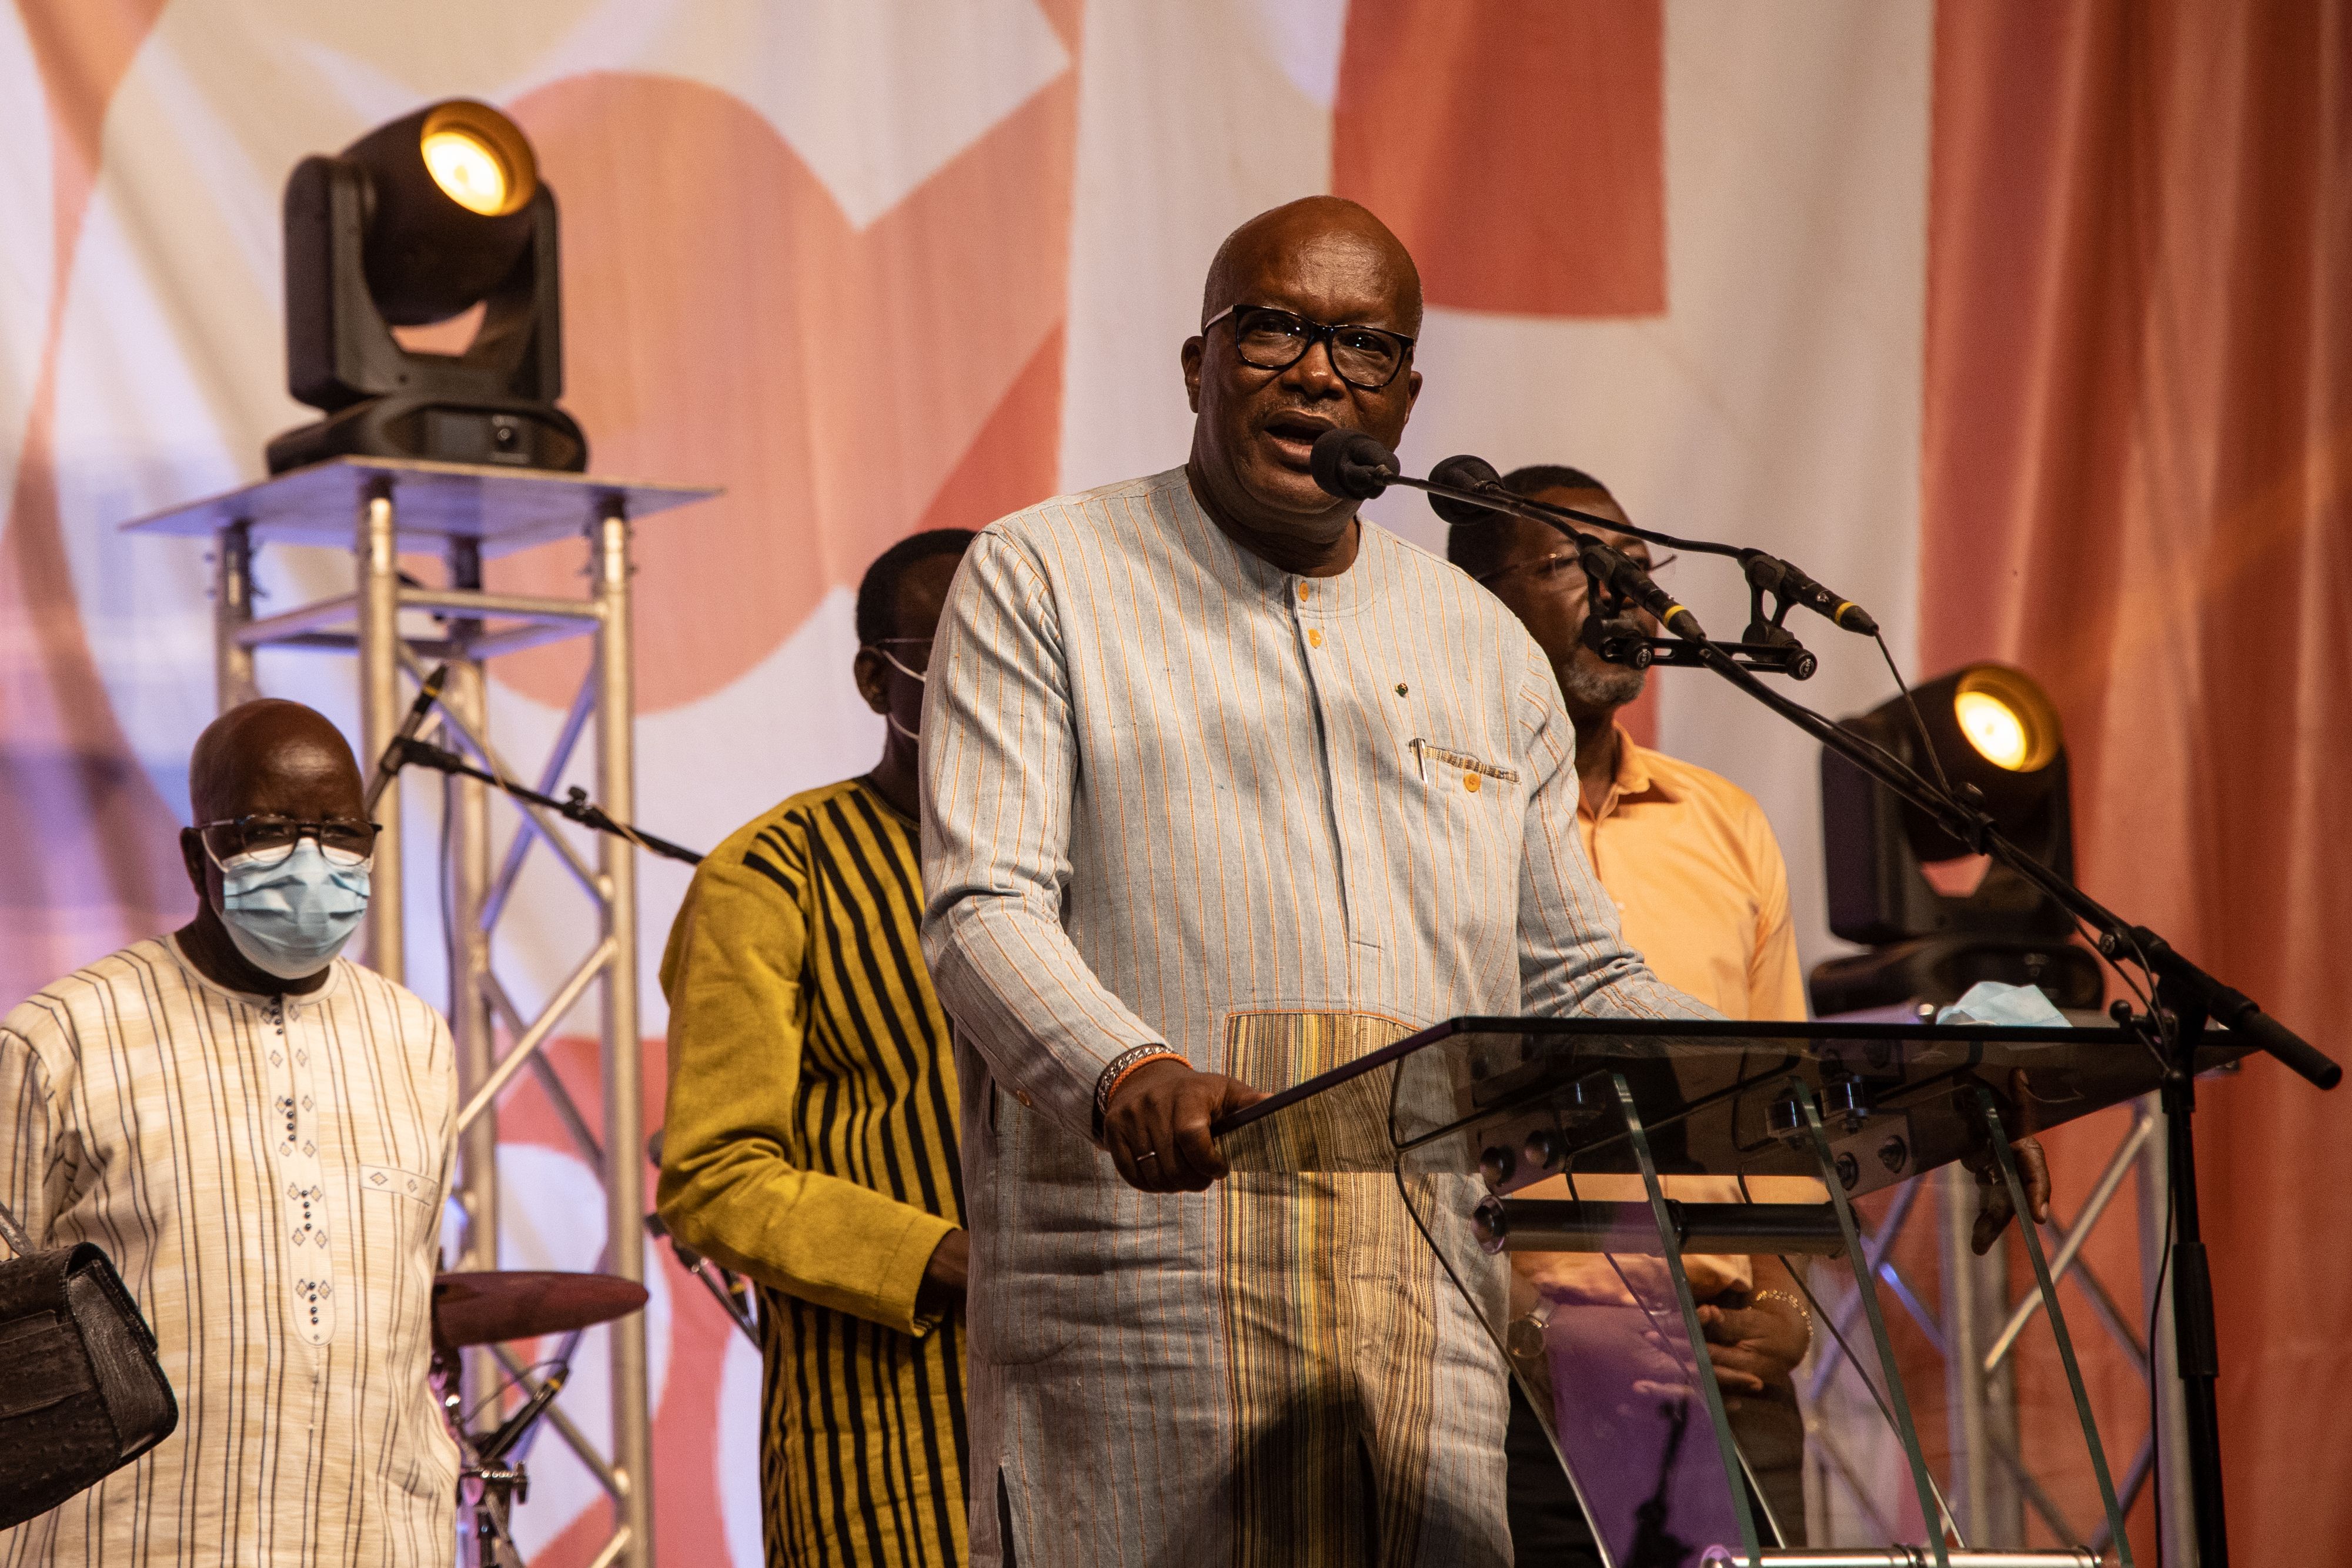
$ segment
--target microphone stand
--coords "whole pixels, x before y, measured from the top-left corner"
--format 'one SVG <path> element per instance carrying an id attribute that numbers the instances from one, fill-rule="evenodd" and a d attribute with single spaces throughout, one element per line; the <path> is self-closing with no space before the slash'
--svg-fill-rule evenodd
<path id="1" fill-rule="evenodd" d="M 1777 622 L 1789 607 L 1786 603 L 1768 625 L 1763 620 L 1760 588 L 1756 595 L 1756 620 L 1743 643 L 1727 643 L 1709 640 L 1691 612 L 1665 594 L 1639 565 L 1598 538 L 1575 528 L 1570 518 L 1676 548 L 1738 558 L 1740 549 L 1633 528 L 1612 520 L 1495 490 L 1474 490 L 1436 481 L 1413 478 L 1382 469 L 1376 476 L 1381 486 L 1402 486 L 1495 512 L 1509 512 L 1554 528 L 1577 545 L 1595 613 L 1588 616 L 1583 640 L 1606 661 L 1642 669 L 1654 663 L 1680 665 L 1700 663 L 1695 650 L 1701 646 L 1738 665 L 1809 680 L 1818 666 L 1818 659 Z M 1601 631 L 1599 623 L 1613 618 L 1626 598 L 1640 602 L 1676 634 L 1675 638 L 1645 638 Z"/>
<path id="2" fill-rule="evenodd" d="M 1606 662 L 1643 670 L 1653 665 L 1696 666 L 1701 663 L 1696 652 L 1697 643 L 1678 638 L 1648 638 L 1602 630 L 1601 617 L 1588 617 L 1580 640 Z M 1739 643 L 1707 642 L 1747 669 L 1787 675 L 1800 681 L 1810 679 L 1818 670 L 1818 658 L 1785 630 L 1773 641 L 1756 638 L 1751 625 L 1749 638 Z"/>
<path id="3" fill-rule="evenodd" d="M 2187 1409 L 2188 1460 L 2201 1568 L 2227 1568 L 2228 1556 L 2217 1402 L 2218 1337 L 2194 1168 L 2195 1049 L 2209 1019 L 2222 1023 L 2323 1091 L 2334 1088 L 2343 1076 L 2339 1065 L 2262 1011 L 2255 1002 L 2179 954 L 2159 934 L 2125 920 L 2001 834 L 1985 811 L 1946 795 L 1890 754 L 1773 691 L 1711 648 L 1703 648 L 1698 661 L 1864 771 L 1973 849 L 2016 871 L 2095 932 L 2097 950 L 2111 961 L 2133 960 L 2154 986 L 2149 1013 L 2137 1016 L 2126 1000 L 2113 1004 L 2117 1022 L 2142 1035 L 2163 1065 L 2159 1101 L 2166 1118 L 2168 1194 L 2175 1236 L 2169 1260 L 2173 1283 L 2176 1360 Z"/>
<path id="4" fill-rule="evenodd" d="M 472 764 L 449 750 L 415 738 L 396 737 L 384 758 L 393 771 L 408 765 L 415 765 L 490 784 L 516 799 L 541 806 L 587 828 L 615 836 L 654 854 L 689 864 L 698 864 L 703 855 L 612 818 L 575 785 L 562 800 Z"/>
<path id="5" fill-rule="evenodd" d="M 2189 1469 L 2201 1568 L 2228 1568 L 2217 1400 L 2218 1349 L 2209 1263 L 2202 1239 L 2194 1151 L 2195 1048 L 2209 1020 L 2242 1036 L 2321 1090 L 2334 1089 L 2343 1077 L 2340 1065 L 2262 1011 L 2259 1005 L 2183 956 L 2155 931 L 2126 921 L 2002 834 L 1971 787 L 1948 795 L 1890 751 L 1770 689 L 1702 632 L 1685 611 L 1660 620 L 1693 650 L 1691 658 L 1811 736 L 1923 812 L 1952 837 L 2020 873 L 2095 933 L 2095 948 L 2111 962 L 2134 961 L 2154 985 L 2147 1014 L 2136 1014 L 2126 1000 L 2113 1004 L 2116 1021 L 2140 1034 L 2163 1066 L 2159 1100 L 2165 1115 L 2174 1241 L 2170 1255 L 2178 1372 L 2185 1386 Z M 1591 577 L 1622 591 L 1638 588 L 1641 569 L 1552 513 L 1567 511 L 1493 492 L 1473 492 L 1394 476 L 1389 481 L 1547 523 L 1577 541 Z M 1614 521 L 1570 513 L 1578 519 L 1627 532 Z M 1648 599 L 1665 600 L 1653 583 Z M 1596 549 L 1621 564 L 1595 559 Z"/>

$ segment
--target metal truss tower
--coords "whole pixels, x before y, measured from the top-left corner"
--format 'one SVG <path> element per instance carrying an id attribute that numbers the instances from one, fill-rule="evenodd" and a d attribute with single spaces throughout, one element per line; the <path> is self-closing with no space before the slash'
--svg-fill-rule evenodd
<path id="1" fill-rule="evenodd" d="M 631 535 L 634 521 L 717 492 L 537 471 L 402 460 L 341 458 L 125 525 L 142 534 L 210 538 L 214 544 L 216 684 L 223 710 L 257 695 L 254 656 L 262 648 L 314 650 L 357 656 L 362 768 L 371 769 L 403 720 L 403 677 L 419 686 L 432 664 L 450 666 L 438 711 L 444 743 L 500 776 L 551 789 L 593 725 L 597 801 L 623 821 L 634 815 Z M 494 1270 L 498 1260 L 497 1101 L 522 1072 L 530 1071 L 604 1188 L 604 1270 L 635 1281 L 645 1277 L 636 867 L 633 845 L 599 834 L 593 860 L 583 854 L 547 811 L 526 805 L 503 859 L 494 856 L 488 785 L 456 778 L 445 781 L 449 1008 L 460 1082 L 458 1201 L 466 1219 L 460 1269 Z M 614 1500 L 614 1527 L 595 1567 L 653 1568 L 647 1344 L 642 1314 L 611 1324 L 612 1453 L 604 1455 L 556 1406 L 552 1424 Z M 496 972 L 493 943 L 529 853 L 537 846 L 556 856 L 585 894 L 595 915 L 595 939 L 535 1015 L 527 1018 Z M 592 639 L 590 669 L 542 764 L 530 775 L 510 768 L 488 733 L 486 665 L 496 657 L 575 636 Z M 354 563 L 353 591 L 258 619 L 254 615 L 254 555 L 268 543 L 348 549 Z M 372 879 L 367 949 L 372 968 L 398 982 L 405 974 L 403 802 L 396 778 L 375 810 L 383 828 Z M 481 587 L 484 558 L 570 538 L 584 541 L 589 592 L 578 599 L 491 593 Z M 592 987 L 602 998 L 602 1137 L 597 1136 L 540 1049 Z M 504 1346 L 468 1358 L 468 1396 L 495 1388 L 501 1370 L 527 1395 L 533 1380 Z M 426 589 L 402 579 L 399 554 L 427 549 L 443 558 L 450 586 Z M 438 622 L 433 634 L 404 633 L 403 616 Z"/>

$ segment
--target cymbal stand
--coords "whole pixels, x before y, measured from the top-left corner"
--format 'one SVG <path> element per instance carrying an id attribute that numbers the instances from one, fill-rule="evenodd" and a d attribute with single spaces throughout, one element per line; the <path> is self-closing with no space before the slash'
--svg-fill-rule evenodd
<path id="1" fill-rule="evenodd" d="M 747 1281 L 679 1242 L 668 1230 L 658 1212 L 647 1214 L 645 1222 L 648 1236 L 667 1241 L 680 1266 L 703 1284 L 737 1328 L 755 1344 L 760 1343 L 755 1301 Z"/>
<path id="2" fill-rule="evenodd" d="M 522 1460 L 541 1420 L 569 1379 L 572 1357 L 584 1331 L 575 1330 L 565 1335 L 551 1372 L 525 1401 L 494 1428 L 482 1432 L 467 1432 L 457 1381 L 449 1379 L 443 1401 L 446 1420 L 460 1449 L 460 1502 L 470 1488 L 474 1568 L 522 1568 L 522 1557 L 509 1530 L 513 1505 L 528 1501 L 528 1476 Z"/>

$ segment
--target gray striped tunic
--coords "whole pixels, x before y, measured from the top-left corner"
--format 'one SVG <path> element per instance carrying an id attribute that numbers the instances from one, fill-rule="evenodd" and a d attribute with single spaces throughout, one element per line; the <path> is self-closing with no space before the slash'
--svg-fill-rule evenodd
<path id="1" fill-rule="evenodd" d="M 935 647 L 923 723 L 925 949 L 958 1035 L 973 1274 L 970 1303 L 974 1562 L 997 1562 L 1000 1509 L 1012 1520 L 1021 1565 L 1509 1562 L 1502 1504 L 1503 1368 L 1492 1345 L 1417 1240 L 1386 1177 L 1234 1177 L 1204 1196 L 1148 1196 L 1124 1186 L 1093 1138 L 1093 1092 L 1106 1063 L 1133 1045 L 1166 1041 L 1193 1062 L 1274 1090 L 1446 1016 L 1519 1012 L 1712 1016 L 1655 980 L 1626 946 L 1580 845 L 1572 731 L 1544 655 L 1503 605 L 1458 571 L 1367 522 L 1350 570 L 1321 580 L 1287 574 L 1234 546 L 1202 514 L 1181 470 L 1044 503 L 987 528 L 960 568 Z"/>
<path id="2" fill-rule="evenodd" d="M 141 1459 L 45 1515 L 0 1535 L 0 1568 L 44 1564 L 207 1565 L 445 1565 L 455 1559 L 457 1454 L 427 1388 L 430 1299 L 450 1164 L 456 1083 L 449 1031 L 423 999 L 366 969 L 339 959 L 319 992 L 279 999 L 229 993 L 195 971 L 165 937 L 136 943 L 43 989 L 0 1021 L 0 1193 L 38 1244 L 95 1243 L 106 1249 L 152 1327 L 181 1412 L 177 1431 Z"/>

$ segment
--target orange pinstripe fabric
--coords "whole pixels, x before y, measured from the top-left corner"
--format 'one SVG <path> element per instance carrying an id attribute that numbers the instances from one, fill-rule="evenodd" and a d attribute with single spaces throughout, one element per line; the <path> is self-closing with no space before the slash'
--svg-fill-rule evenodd
<path id="1" fill-rule="evenodd" d="M 974 1562 L 996 1561 L 997 1472 L 1026 1565 L 1230 1560 L 1242 1454 L 1281 1429 L 1286 1387 L 1235 1400 L 1223 1333 L 1240 1272 L 1217 1196 L 1159 1197 L 1127 1190 L 1088 1136 L 1096 1078 L 1121 1051 L 1155 1041 L 1273 1089 L 1307 1075 L 1303 1050 L 1236 1061 L 1228 1025 L 1234 1013 L 1377 1014 L 1412 1025 L 1473 1011 L 1706 1016 L 1653 977 L 1622 943 L 1578 834 L 1571 732 L 1544 657 L 1504 607 L 1457 571 L 1368 523 L 1355 563 L 1338 578 L 1298 579 L 1239 551 L 1202 515 L 1181 470 L 1040 505 L 991 526 L 965 559 L 940 626 L 924 718 L 926 947 L 941 1002 L 957 1020 L 974 1274 L 971 1317 Z M 1500 1367 L 1465 1304 L 1442 1293 L 1430 1352 L 1412 1375 L 1430 1381 L 1433 1421 L 1410 1562 L 1502 1561 Z M 1381 1265 L 1404 1274 L 1432 1265 L 1400 1255 Z"/>

